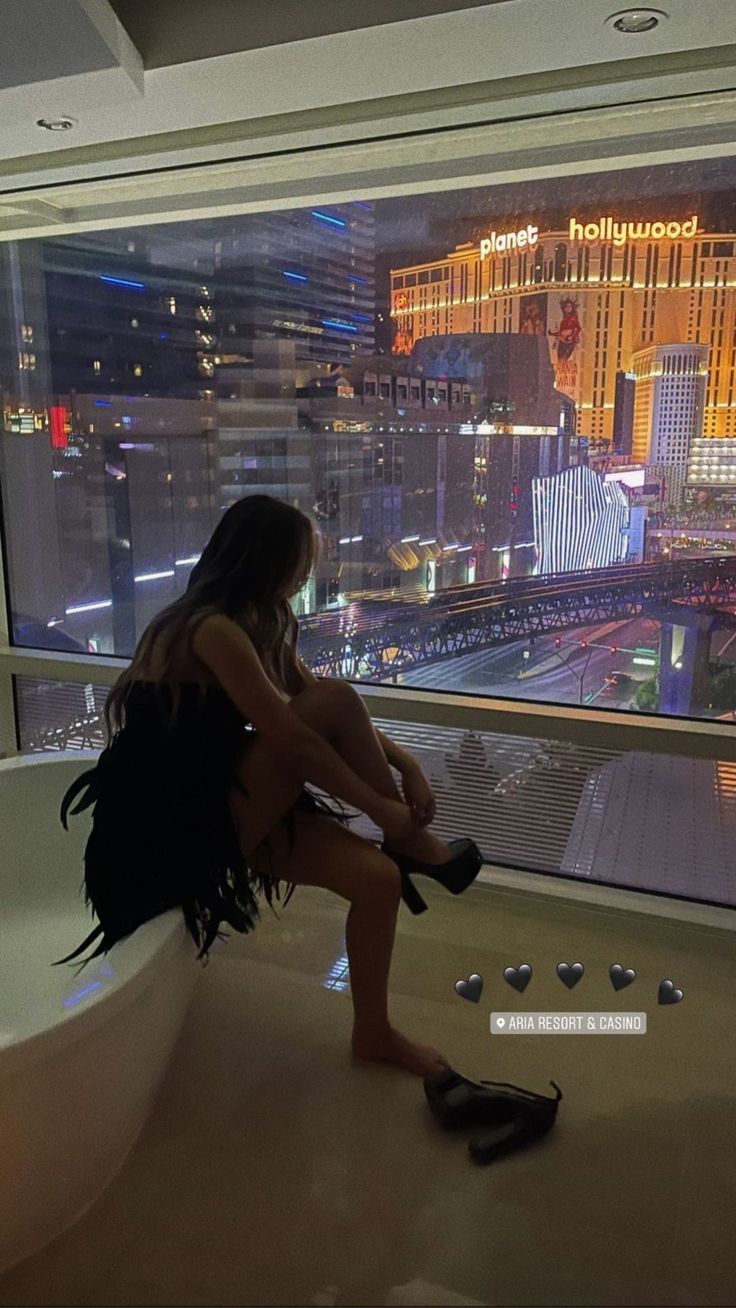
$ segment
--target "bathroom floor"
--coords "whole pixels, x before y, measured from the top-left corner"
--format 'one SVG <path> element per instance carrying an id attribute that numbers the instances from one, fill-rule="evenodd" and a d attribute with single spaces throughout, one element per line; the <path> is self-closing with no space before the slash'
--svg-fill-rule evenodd
<path id="1" fill-rule="evenodd" d="M 42 1253 L 0 1277 L 1 1305 L 733 1305 L 736 1301 L 733 1230 L 736 1207 L 736 1135 L 734 1128 L 736 960 L 732 935 L 528 895 L 490 885 L 453 899 L 432 886 L 429 912 L 415 919 L 402 908 L 392 979 L 394 1021 L 408 1033 L 437 1045 L 466 1076 L 508 1080 L 545 1092 L 551 1076 L 565 1092 L 554 1132 L 541 1144 L 487 1168 L 478 1167 L 467 1156 L 465 1138 L 443 1134 L 426 1109 L 420 1080 L 388 1067 L 357 1065 L 349 1058 L 350 1007 L 343 939 L 344 906 L 324 891 L 299 889 L 278 922 L 266 908 L 256 935 L 218 946 L 202 978 L 153 1114 L 121 1174 L 90 1212 Z M 647 1010 L 650 1028 L 646 1036 L 489 1036 L 489 1010 Z M 522 996 L 501 979 L 504 966 L 531 963 L 534 978 Z M 454 981 L 481 972 L 486 985 L 477 1005 L 455 995 Z M 573 994 L 554 973 L 557 962 L 580 960 L 586 973 Z M 635 984 L 615 994 L 607 973 L 613 961 L 637 969 Z M 681 1004 L 658 1007 L 657 986 L 667 976 L 685 992 Z"/>

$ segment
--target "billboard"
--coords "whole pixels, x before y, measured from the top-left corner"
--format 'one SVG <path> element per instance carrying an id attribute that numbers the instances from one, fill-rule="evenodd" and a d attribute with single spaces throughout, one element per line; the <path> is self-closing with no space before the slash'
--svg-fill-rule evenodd
<path id="1" fill-rule="evenodd" d="M 552 361 L 555 371 L 555 386 L 576 403 L 580 401 L 579 355 L 580 343 L 583 332 L 577 299 L 566 294 L 559 301 L 559 308 L 552 316 L 553 325 L 548 329 Z"/>
<path id="2" fill-rule="evenodd" d="M 630 499 L 634 499 L 638 503 L 653 503 L 665 498 L 666 484 L 663 477 L 657 477 L 653 470 L 642 467 L 627 469 L 622 469 L 606 472 L 603 479 L 607 482 L 617 482 L 625 491 Z"/>
<path id="3" fill-rule="evenodd" d="M 546 293 L 538 293 L 521 296 L 519 304 L 519 334 L 546 336 L 547 330 L 548 297 Z"/>
<path id="4" fill-rule="evenodd" d="M 623 483 L 624 486 L 632 490 L 639 490 L 645 485 L 646 473 L 643 467 L 631 468 L 633 469 L 625 468 L 618 470 L 605 472 L 605 481 L 617 481 Z"/>

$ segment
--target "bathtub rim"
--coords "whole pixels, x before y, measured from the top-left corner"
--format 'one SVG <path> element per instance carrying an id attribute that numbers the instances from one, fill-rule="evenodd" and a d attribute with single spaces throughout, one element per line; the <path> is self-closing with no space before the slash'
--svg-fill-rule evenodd
<path id="1" fill-rule="evenodd" d="M 153 982 L 155 970 L 182 953 L 190 953 L 192 966 L 196 965 L 196 947 L 188 932 L 181 909 L 175 908 L 145 922 L 130 935 L 117 943 L 109 953 L 96 959 L 90 967 L 111 959 L 118 970 L 110 985 L 91 1001 L 59 1016 L 59 1020 L 49 1020 L 37 1029 L 19 1033 L 0 1047 L 0 1082 L 20 1073 L 28 1067 L 83 1039 L 136 999 Z M 3 773 L 39 766 L 51 767 L 54 763 L 95 761 L 101 751 L 66 750 L 33 755 L 20 755 L 0 761 L 0 786 Z M 80 922 L 80 936 L 89 930 L 89 923 Z M 66 834 L 59 821 L 60 836 Z M 73 965 L 67 965 L 71 977 Z M 32 918 L 28 927 L 32 932 Z"/>

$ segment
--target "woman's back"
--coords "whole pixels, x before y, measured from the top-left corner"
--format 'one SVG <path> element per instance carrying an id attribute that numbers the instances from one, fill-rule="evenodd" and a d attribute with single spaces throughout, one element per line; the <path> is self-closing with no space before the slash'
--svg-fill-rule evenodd
<path id="1" fill-rule="evenodd" d="M 139 672 L 140 679 L 156 682 L 163 680 L 185 683 L 198 681 L 204 684 L 219 685 L 208 666 L 198 659 L 191 648 L 191 639 L 178 642 L 169 657 L 166 647 L 166 631 L 154 641 L 147 657 L 142 662 Z"/>
<path id="2" fill-rule="evenodd" d="M 220 684 L 208 666 L 195 655 L 192 647 L 191 630 L 178 642 L 170 653 L 167 651 L 166 630 L 154 641 L 150 651 L 139 667 L 138 679 L 154 682 L 166 681 L 185 684 L 195 682 L 205 685 L 219 686 Z M 288 701 L 290 697 L 283 687 L 264 669 L 272 682 L 284 699 Z"/>

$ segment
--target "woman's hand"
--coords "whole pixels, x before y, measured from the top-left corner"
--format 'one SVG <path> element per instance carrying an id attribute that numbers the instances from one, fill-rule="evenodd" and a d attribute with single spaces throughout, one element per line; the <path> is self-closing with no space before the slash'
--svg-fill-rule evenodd
<path id="1" fill-rule="evenodd" d="M 398 800 L 394 800 L 382 796 L 379 801 L 367 815 L 383 830 L 385 836 L 392 840 L 401 840 L 409 837 L 415 833 L 418 825 L 408 805 Z"/>
<path id="2" fill-rule="evenodd" d="M 404 799 L 412 812 L 416 824 L 420 827 L 426 827 L 434 820 L 436 809 L 436 801 L 429 782 L 419 763 L 414 760 L 401 773 Z"/>

